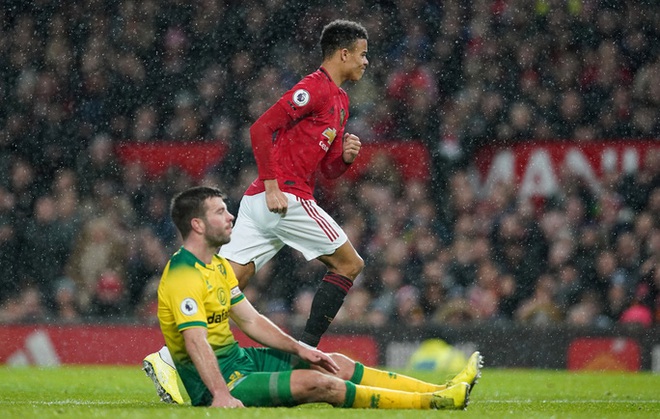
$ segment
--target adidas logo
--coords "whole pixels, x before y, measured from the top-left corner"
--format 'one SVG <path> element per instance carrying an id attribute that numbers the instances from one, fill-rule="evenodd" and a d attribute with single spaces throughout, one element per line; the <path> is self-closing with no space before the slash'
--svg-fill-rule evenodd
<path id="1" fill-rule="evenodd" d="M 37 330 L 25 337 L 24 348 L 16 351 L 8 357 L 6 364 L 10 366 L 26 366 L 30 365 L 45 366 L 57 366 L 61 364 L 60 360 L 57 354 L 50 338 L 47 332 L 42 330 Z"/>

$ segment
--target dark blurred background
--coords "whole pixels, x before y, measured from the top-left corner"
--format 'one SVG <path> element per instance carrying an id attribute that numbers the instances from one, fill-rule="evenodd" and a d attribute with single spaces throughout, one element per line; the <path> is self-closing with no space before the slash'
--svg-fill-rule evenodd
<path id="1" fill-rule="evenodd" d="M 351 98 L 349 129 L 367 145 L 421 144 L 430 161 L 425 179 L 406 179 L 388 153 L 382 153 L 356 178 L 320 188 L 318 199 L 345 229 L 367 263 L 335 324 L 390 325 L 461 324 L 496 321 L 535 325 L 564 324 L 607 328 L 624 321 L 650 326 L 660 321 L 660 7 L 656 1 L 573 0 L 391 1 L 274 1 L 88 0 L 4 0 L 0 20 L 0 322 L 85 322 L 95 320 L 155 324 L 156 286 L 162 269 L 179 242 L 168 215 L 169 198 L 183 188 L 199 183 L 218 185 L 228 194 L 228 205 L 235 214 L 242 193 L 257 174 L 247 132 L 253 121 L 298 80 L 321 63 L 318 40 L 322 27 L 336 17 L 359 21 L 369 30 L 369 68 L 361 82 L 344 86 Z M 537 147 L 547 142 L 578 147 L 601 143 L 644 142 L 647 154 L 636 171 L 604 171 L 596 189 L 574 174 L 562 174 L 555 192 L 540 202 L 522 194 L 516 182 L 501 182 L 486 191 L 478 179 L 475 156 L 486 147 Z M 281 323 L 303 323 L 324 266 L 286 249 L 254 278 L 245 291 L 260 310 Z M 172 144 L 222 147 L 222 158 L 198 178 L 173 165 L 152 177 L 143 165 L 118 158 L 121 146 Z"/>

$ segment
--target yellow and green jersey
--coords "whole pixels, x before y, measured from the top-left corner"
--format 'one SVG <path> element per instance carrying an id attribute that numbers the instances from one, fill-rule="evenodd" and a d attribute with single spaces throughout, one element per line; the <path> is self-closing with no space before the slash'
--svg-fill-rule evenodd
<path id="1" fill-rule="evenodd" d="M 227 260 L 218 255 L 214 255 L 211 264 L 205 264 L 182 246 L 172 257 L 164 270 L 158 289 L 158 318 L 165 341 L 175 362 L 187 364 L 191 361 L 185 349 L 184 340 L 181 331 L 194 327 L 204 327 L 208 329 L 208 341 L 216 354 L 221 353 L 223 348 L 234 347 L 235 339 L 229 327 L 229 311 L 232 306 L 245 299 L 239 288 L 237 279 Z"/>

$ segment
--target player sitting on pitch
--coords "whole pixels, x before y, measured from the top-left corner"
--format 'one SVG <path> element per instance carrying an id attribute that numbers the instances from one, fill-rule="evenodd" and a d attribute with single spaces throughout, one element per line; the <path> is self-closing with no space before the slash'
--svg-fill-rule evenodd
<path id="1" fill-rule="evenodd" d="M 172 256 L 163 273 L 158 290 L 158 316 L 162 333 L 176 370 L 166 366 L 158 352 L 145 361 L 145 369 L 161 394 L 180 402 L 182 398 L 176 387 L 177 370 L 194 406 L 222 407 L 267 406 L 290 406 L 305 403 L 326 402 L 334 406 L 360 408 L 441 409 L 462 409 L 466 407 L 470 391 L 480 374 L 481 355 L 475 351 L 462 372 L 449 382 L 441 385 L 424 382 L 413 378 L 367 367 L 338 353 L 326 354 L 294 339 L 254 309 L 239 288 L 237 279 L 227 260 L 217 254 L 219 247 L 229 242 L 234 218 L 227 210 L 222 194 L 217 188 L 195 187 L 182 192 L 172 200 L 171 216 L 183 239 L 183 246 Z M 267 348 L 243 348 L 238 345 L 229 327 L 229 318 L 248 336 Z M 161 363 L 159 370 L 169 369 L 172 375 L 166 380 L 154 374 L 154 363 Z M 163 381 L 177 390 L 175 394 L 162 386 Z"/>

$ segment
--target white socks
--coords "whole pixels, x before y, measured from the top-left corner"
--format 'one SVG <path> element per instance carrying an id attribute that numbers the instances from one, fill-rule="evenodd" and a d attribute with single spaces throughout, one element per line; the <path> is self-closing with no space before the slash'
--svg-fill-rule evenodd
<path id="1" fill-rule="evenodd" d="M 173 360 L 169 351 L 167 347 L 163 346 L 158 352 L 162 360 L 173 368 L 176 369 Z"/>

